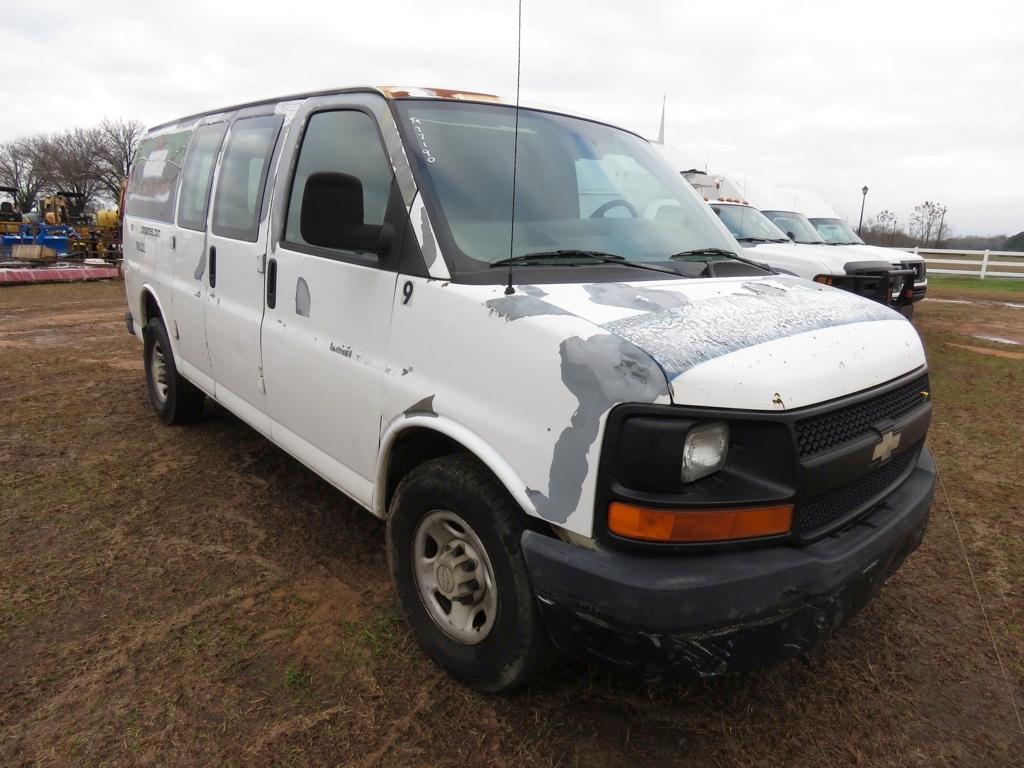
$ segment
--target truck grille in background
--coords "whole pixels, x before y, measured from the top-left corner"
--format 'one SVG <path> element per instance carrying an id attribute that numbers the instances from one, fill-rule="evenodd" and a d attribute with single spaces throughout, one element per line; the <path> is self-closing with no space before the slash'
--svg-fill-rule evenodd
<path id="1" fill-rule="evenodd" d="M 846 277 L 836 276 L 833 280 L 833 286 L 885 304 L 889 304 L 892 287 L 892 279 L 889 271 L 850 271 Z"/>
<path id="2" fill-rule="evenodd" d="M 926 277 L 926 265 L 924 261 L 920 262 L 905 262 L 901 263 L 901 269 L 913 269 L 915 273 L 915 282 L 923 282 Z"/>
<path id="3" fill-rule="evenodd" d="M 920 393 L 929 391 L 929 380 L 926 374 L 910 382 L 875 397 L 844 407 L 818 415 L 799 420 L 795 424 L 800 456 L 805 458 L 850 442 L 866 434 L 874 432 L 873 425 L 882 422 L 899 419 L 929 401 Z"/>
<path id="4" fill-rule="evenodd" d="M 798 503 L 795 510 L 795 531 L 799 537 L 806 539 L 823 534 L 840 525 L 858 518 L 906 477 L 915 465 L 923 445 L 922 441 L 884 464 L 860 477 L 823 493 L 806 498 Z"/>

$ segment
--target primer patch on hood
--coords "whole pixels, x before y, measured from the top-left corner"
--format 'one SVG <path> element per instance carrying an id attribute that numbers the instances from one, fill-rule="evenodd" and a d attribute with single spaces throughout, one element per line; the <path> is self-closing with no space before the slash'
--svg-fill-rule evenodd
<path id="1" fill-rule="evenodd" d="M 824 328 L 861 322 L 892 320 L 900 316 L 881 304 L 835 289 L 817 288 L 784 278 L 746 283 L 742 292 L 710 297 L 660 312 L 650 312 L 605 323 L 602 327 L 630 341 L 650 354 L 662 367 L 670 380 L 696 365 L 739 350 L 777 339 Z"/>
<path id="2" fill-rule="evenodd" d="M 586 292 L 595 303 L 615 307 L 648 311 L 661 311 L 682 306 L 690 301 L 680 292 L 631 285 L 623 283 L 597 283 L 584 286 Z"/>
<path id="3" fill-rule="evenodd" d="M 492 314 L 503 318 L 509 322 L 528 317 L 548 315 L 554 315 L 573 316 L 571 312 L 534 296 L 518 294 L 512 294 L 484 302 Z"/>

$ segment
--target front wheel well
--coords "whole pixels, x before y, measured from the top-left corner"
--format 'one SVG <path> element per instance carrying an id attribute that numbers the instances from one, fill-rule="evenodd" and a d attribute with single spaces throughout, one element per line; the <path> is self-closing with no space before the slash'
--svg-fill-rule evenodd
<path id="1" fill-rule="evenodd" d="M 427 428 L 415 427 L 403 431 L 395 438 L 395 442 L 388 455 L 388 463 L 386 477 L 384 507 L 385 511 L 389 509 L 395 491 L 401 479 L 417 466 L 432 459 L 448 455 L 464 453 L 470 454 L 467 448 L 451 437 Z"/>
<path id="2" fill-rule="evenodd" d="M 471 458 L 501 486 L 508 492 L 498 476 L 474 452 L 452 437 L 427 427 L 411 427 L 400 432 L 388 454 L 385 485 L 384 514 L 388 513 L 396 489 L 403 478 L 416 467 L 430 460 L 450 455 L 462 454 Z M 523 526 L 547 536 L 554 535 L 554 529 L 542 520 L 526 513 L 509 492 L 509 497 L 518 513 Z"/>

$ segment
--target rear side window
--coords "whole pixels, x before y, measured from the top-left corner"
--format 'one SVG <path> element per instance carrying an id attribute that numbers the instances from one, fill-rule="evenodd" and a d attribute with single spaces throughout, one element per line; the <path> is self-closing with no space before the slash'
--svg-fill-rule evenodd
<path id="1" fill-rule="evenodd" d="M 173 222 L 178 179 L 192 130 L 165 134 L 144 141 L 137 154 L 130 174 L 125 203 L 126 215 L 169 223 Z"/>
<path id="2" fill-rule="evenodd" d="M 303 140 L 292 184 L 285 233 L 285 238 L 290 244 L 307 245 L 300 232 L 301 209 L 306 182 L 311 174 L 322 172 L 338 172 L 356 177 L 362 183 L 363 203 L 363 224 L 379 225 L 384 223 L 393 174 L 392 168 L 382 146 L 375 120 L 361 111 L 333 111 L 316 113 L 310 119 Z"/>
<path id="3" fill-rule="evenodd" d="M 268 170 L 270 156 L 273 150 L 281 123 L 281 118 L 274 116 L 242 119 L 233 124 L 219 173 L 215 198 L 212 231 L 216 235 L 253 242 L 257 240 L 260 208 Z"/>
<path id="4" fill-rule="evenodd" d="M 209 199 L 214 166 L 226 128 L 226 122 L 203 126 L 197 129 L 191 143 L 183 168 L 178 211 L 178 226 L 202 232 L 206 227 Z"/>

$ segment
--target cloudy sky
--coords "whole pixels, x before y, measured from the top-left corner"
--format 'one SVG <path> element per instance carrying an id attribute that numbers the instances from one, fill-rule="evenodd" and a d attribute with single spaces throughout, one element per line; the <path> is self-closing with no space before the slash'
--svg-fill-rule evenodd
<path id="1" fill-rule="evenodd" d="M 814 189 L 856 221 L 862 186 L 868 185 L 867 216 L 888 207 L 905 221 L 915 204 L 927 199 L 945 203 L 956 234 L 1013 233 L 1024 229 L 1024 12 L 1019 2 L 821 1 L 690 2 L 523 0 L 522 98 L 598 117 L 656 137 L 663 93 L 668 98 L 666 138 L 715 171 L 765 176 L 783 185 Z M 192 112 L 275 95 L 353 84 L 435 85 L 515 96 L 516 0 L 416 0 L 237 2 L 230 0 L 106 0 L 98 5 L 51 0 L 45 3 L 17 3 L 17 13 L 4 13 L 1 142 L 22 134 L 96 122 L 103 117 L 136 117 L 151 125 Z"/>

